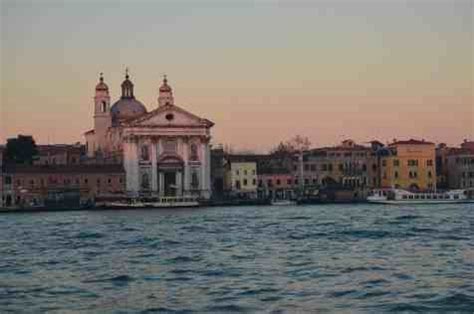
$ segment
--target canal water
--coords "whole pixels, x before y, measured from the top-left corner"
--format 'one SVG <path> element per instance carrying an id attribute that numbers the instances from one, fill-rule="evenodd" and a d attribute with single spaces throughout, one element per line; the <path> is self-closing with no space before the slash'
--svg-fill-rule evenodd
<path id="1" fill-rule="evenodd" d="M 226 207 L 174 210 L 152 210 L 49 212 L 0 215 L 0 313 L 112 313 L 195 312 L 264 312 L 287 313 L 317 311 L 342 312 L 370 312 L 377 313 L 391 311 L 449 312 L 453 311 L 470 313 L 474 312 L 474 205 L 436 205 L 409 207 L 365 205 L 345 205 Z"/>

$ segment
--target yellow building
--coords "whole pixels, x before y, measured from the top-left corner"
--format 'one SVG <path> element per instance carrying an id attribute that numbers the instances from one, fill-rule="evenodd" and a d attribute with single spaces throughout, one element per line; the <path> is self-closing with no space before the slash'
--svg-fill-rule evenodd
<path id="1" fill-rule="evenodd" d="M 225 168 L 224 185 L 226 191 L 233 195 L 248 198 L 257 198 L 257 162 L 249 159 L 248 156 L 229 156 L 227 159 L 227 163 Z"/>
<path id="2" fill-rule="evenodd" d="M 435 144 L 430 142 L 413 140 L 413 139 L 406 141 L 396 141 L 389 145 L 390 155 L 380 157 L 381 177 L 381 183 L 382 187 L 392 187 L 411 190 L 418 190 L 423 191 L 436 189 Z"/>

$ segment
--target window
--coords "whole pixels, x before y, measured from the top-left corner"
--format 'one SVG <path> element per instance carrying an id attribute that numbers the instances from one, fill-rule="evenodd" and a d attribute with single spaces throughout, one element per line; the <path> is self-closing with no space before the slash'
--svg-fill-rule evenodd
<path id="1" fill-rule="evenodd" d="M 386 167 L 387 163 L 387 161 L 386 160 L 382 160 L 382 166 L 385 167 Z"/>
<path id="2" fill-rule="evenodd" d="M 418 160 L 408 160 L 408 166 L 414 166 L 414 167 L 418 166 Z"/>
<path id="3" fill-rule="evenodd" d="M 240 173 L 239 170 L 236 170 L 235 172 L 238 177 Z"/>
<path id="4" fill-rule="evenodd" d="M 244 175 L 247 175 L 247 170 L 244 170 Z"/>
<path id="5" fill-rule="evenodd" d="M 84 180 L 85 185 L 86 184 L 88 184 L 88 179 L 86 177 Z"/>
<path id="6" fill-rule="evenodd" d="M 267 182 L 267 186 L 272 187 L 273 185 L 272 179 L 268 179 Z"/>
<path id="7" fill-rule="evenodd" d="M 110 185 L 112 183 L 112 179 L 110 178 L 108 178 L 108 184 Z"/>
<path id="8" fill-rule="evenodd" d="M 281 180 L 279 179 L 276 180 L 276 185 L 281 185 Z"/>
<path id="9" fill-rule="evenodd" d="M 332 164 L 328 164 L 328 171 L 330 171 L 330 173 L 333 169 L 333 168 Z"/>
<path id="10" fill-rule="evenodd" d="M 310 166 L 310 170 L 313 172 L 317 171 L 316 170 L 316 165 L 315 164 L 311 164 Z"/>
<path id="11" fill-rule="evenodd" d="M 430 171 L 428 171 L 428 177 L 431 178 L 432 178 L 432 172 Z"/>
<path id="12" fill-rule="evenodd" d="M 107 105 L 106 101 L 102 101 L 102 111 L 104 114 L 107 110 Z"/>
<path id="13" fill-rule="evenodd" d="M 236 179 L 235 184 L 236 189 L 240 189 L 241 187 L 240 181 L 238 179 L 237 181 Z"/>
<path id="14" fill-rule="evenodd" d="M 246 186 L 247 186 L 248 182 L 247 179 L 244 179 L 243 181 L 243 185 Z"/>
<path id="15" fill-rule="evenodd" d="M 431 160 L 427 160 L 427 166 L 433 166 L 433 160 L 429 159 Z"/>
<path id="16" fill-rule="evenodd" d="M 398 159 L 394 159 L 393 162 L 393 166 L 398 167 L 400 165 L 400 161 Z"/>
<path id="17" fill-rule="evenodd" d="M 344 169 L 344 165 L 342 163 L 338 165 L 339 171 L 341 171 L 341 173 Z"/>
<path id="18" fill-rule="evenodd" d="M 306 178 L 304 181 L 307 186 L 309 183 L 309 179 Z"/>
<path id="19" fill-rule="evenodd" d="M 399 175 L 398 176 L 398 171 L 395 171 L 394 173 L 394 177 L 397 179 Z"/>
<path id="20" fill-rule="evenodd" d="M 253 179 L 252 181 L 252 185 L 254 185 L 255 187 L 256 183 L 256 179 Z"/>
<path id="21" fill-rule="evenodd" d="M 255 175 L 256 175 L 256 170 L 252 170 L 252 174 Z"/>
<path id="22" fill-rule="evenodd" d="M 11 176 L 6 176 L 5 179 L 5 184 L 11 184 L 12 183 L 12 179 Z"/>
<path id="23" fill-rule="evenodd" d="M 363 164 L 362 167 L 362 171 L 365 172 L 367 171 L 367 167 L 366 164 Z"/>

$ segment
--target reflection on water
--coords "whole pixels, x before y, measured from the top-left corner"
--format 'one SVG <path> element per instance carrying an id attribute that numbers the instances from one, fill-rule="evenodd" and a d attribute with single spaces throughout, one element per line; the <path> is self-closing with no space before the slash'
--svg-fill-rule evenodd
<path id="1" fill-rule="evenodd" d="M 241 311 L 288 312 L 316 310 L 347 311 L 455 311 L 472 313 L 474 308 L 474 209 L 471 204 L 459 205 L 419 206 L 412 208 L 366 205 L 340 205 L 277 207 L 242 207 L 177 210 L 105 211 L 60 212 L 0 215 L 0 312 L 61 312 L 68 311 L 90 313 L 176 311 L 217 312 Z"/>

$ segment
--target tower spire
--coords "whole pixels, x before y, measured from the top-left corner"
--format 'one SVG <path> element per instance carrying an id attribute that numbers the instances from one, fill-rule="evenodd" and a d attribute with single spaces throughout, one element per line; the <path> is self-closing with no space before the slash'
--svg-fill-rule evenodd
<path id="1" fill-rule="evenodd" d="M 132 82 L 131 83 L 129 73 L 129 69 L 130 68 L 126 67 L 125 72 L 125 79 L 121 85 L 122 89 L 122 99 L 126 98 L 130 98 L 132 99 L 134 98 L 134 94 L 133 92 L 134 86 Z"/>
<path id="2" fill-rule="evenodd" d="M 174 105 L 174 101 L 172 88 L 168 84 L 167 74 L 164 74 L 162 84 L 159 89 L 159 93 L 158 102 L 159 106 L 166 105 Z"/>

